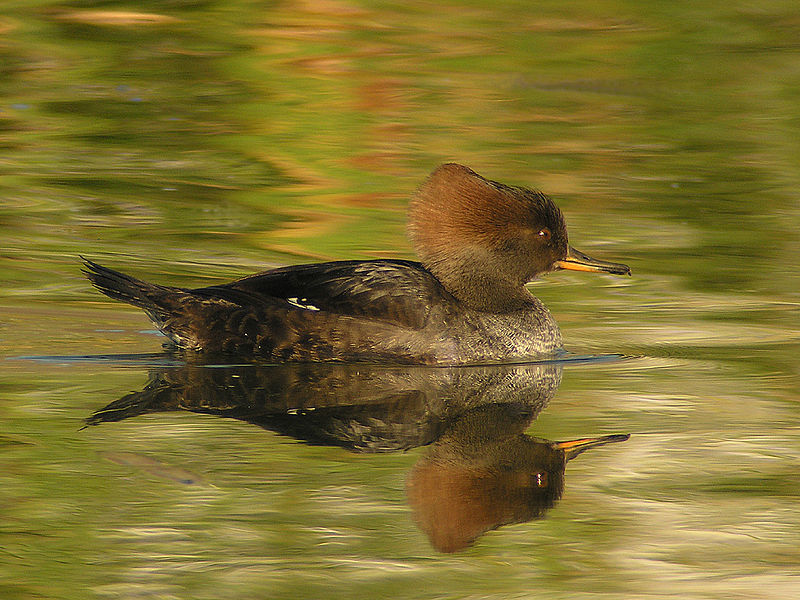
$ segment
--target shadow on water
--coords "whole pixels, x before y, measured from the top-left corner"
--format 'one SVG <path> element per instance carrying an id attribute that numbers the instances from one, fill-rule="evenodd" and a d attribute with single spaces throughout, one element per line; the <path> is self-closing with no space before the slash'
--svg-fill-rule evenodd
<path id="1" fill-rule="evenodd" d="M 339 446 L 355 452 L 370 453 L 401 451 L 423 446 L 429 447 L 407 475 L 406 490 L 415 521 L 439 552 L 455 552 L 471 546 L 482 534 L 499 527 L 540 518 L 560 499 L 564 489 L 564 473 L 567 462 L 587 449 L 628 439 L 628 435 L 613 435 L 560 442 L 538 439 L 524 433 L 552 398 L 561 382 L 562 363 L 544 363 L 448 368 L 313 364 L 227 366 L 185 365 L 178 368 L 155 367 L 145 388 L 112 402 L 86 419 L 87 426 L 118 421 L 145 414 L 181 410 L 236 419 L 313 444 Z"/>

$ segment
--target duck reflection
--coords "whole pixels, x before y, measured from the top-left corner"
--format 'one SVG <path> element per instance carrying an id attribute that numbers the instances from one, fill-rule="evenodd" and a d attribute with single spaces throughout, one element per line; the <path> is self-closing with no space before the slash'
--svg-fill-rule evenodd
<path id="1" fill-rule="evenodd" d="M 629 438 L 624 434 L 553 443 L 523 433 L 555 394 L 561 378 L 561 366 L 554 363 L 446 368 L 316 364 L 221 366 L 190 365 L 153 371 L 145 389 L 127 395 L 89 416 L 87 426 L 121 420 L 147 413 L 181 410 L 233 418 L 315 444 L 335 445 L 359 452 L 389 452 L 429 445 L 428 451 L 410 471 L 407 481 L 407 494 L 416 522 L 439 552 L 453 552 L 466 548 L 485 532 L 506 525 L 540 518 L 562 496 L 566 463 L 585 450 Z"/>
<path id="2" fill-rule="evenodd" d="M 514 404 L 490 404 L 467 412 L 434 443 L 427 454 L 413 468 L 407 480 L 407 494 L 417 523 L 438 551 L 450 553 L 466 548 L 485 532 L 506 525 L 525 522 L 540 518 L 560 499 L 564 489 L 564 472 L 568 461 L 588 449 L 628 439 L 629 435 L 613 435 L 560 442 L 534 438 L 523 433 L 531 419 Z"/>

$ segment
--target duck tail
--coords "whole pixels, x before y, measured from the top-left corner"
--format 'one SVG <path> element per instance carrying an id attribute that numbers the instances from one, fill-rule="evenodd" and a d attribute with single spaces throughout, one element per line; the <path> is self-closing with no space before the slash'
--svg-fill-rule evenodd
<path id="1" fill-rule="evenodd" d="M 125 302 L 143 309 L 155 322 L 162 322 L 169 312 L 163 301 L 166 292 L 179 290 L 142 281 L 128 275 L 103 266 L 81 256 L 83 263 L 82 272 L 99 291 L 111 298 Z"/>

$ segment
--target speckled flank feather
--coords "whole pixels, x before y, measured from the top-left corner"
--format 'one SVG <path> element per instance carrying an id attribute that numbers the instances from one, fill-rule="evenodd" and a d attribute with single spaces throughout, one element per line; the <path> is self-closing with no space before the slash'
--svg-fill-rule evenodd
<path id="1" fill-rule="evenodd" d="M 158 328 L 179 347 L 212 353 L 254 354 L 281 361 L 308 360 L 368 360 L 372 358 L 392 358 L 400 362 L 426 362 L 422 358 L 429 353 L 413 335 L 427 324 L 430 305 L 440 302 L 446 293 L 434 278 L 417 263 L 406 261 L 346 261 L 277 269 L 222 285 L 190 290 L 147 283 L 85 259 L 84 272 L 96 288 L 108 296 L 142 308 Z"/>

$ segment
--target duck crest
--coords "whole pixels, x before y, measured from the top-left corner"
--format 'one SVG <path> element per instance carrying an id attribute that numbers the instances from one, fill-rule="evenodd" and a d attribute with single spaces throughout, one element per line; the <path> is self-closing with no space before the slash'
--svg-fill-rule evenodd
<path id="1" fill-rule="evenodd" d="M 465 166 L 454 163 L 445 163 L 434 170 L 417 190 L 409 206 L 409 230 L 412 241 L 423 251 L 428 249 L 428 244 L 443 240 L 438 234 L 444 233 L 461 238 L 476 236 L 483 238 L 495 228 L 505 227 L 514 222 L 516 217 L 522 217 L 518 222 L 527 222 L 532 215 L 539 214 L 546 220 L 564 226 L 563 216 L 560 210 L 548 196 L 541 192 L 521 187 L 511 186 L 487 179 Z"/>
<path id="2" fill-rule="evenodd" d="M 439 166 L 418 189 L 409 206 L 409 237 L 422 263 L 458 298 L 477 308 L 481 308 L 482 299 L 476 297 L 464 298 L 464 290 L 478 291 L 489 286 L 503 293 L 501 304 L 510 301 L 509 309 L 517 308 L 526 303 L 520 287 L 540 273 L 552 270 L 554 262 L 567 254 L 567 233 L 562 213 L 552 200 L 543 193 L 525 188 L 509 186 L 484 178 L 465 166 L 449 163 Z M 496 310 L 502 308 L 489 299 L 486 309 Z"/>

